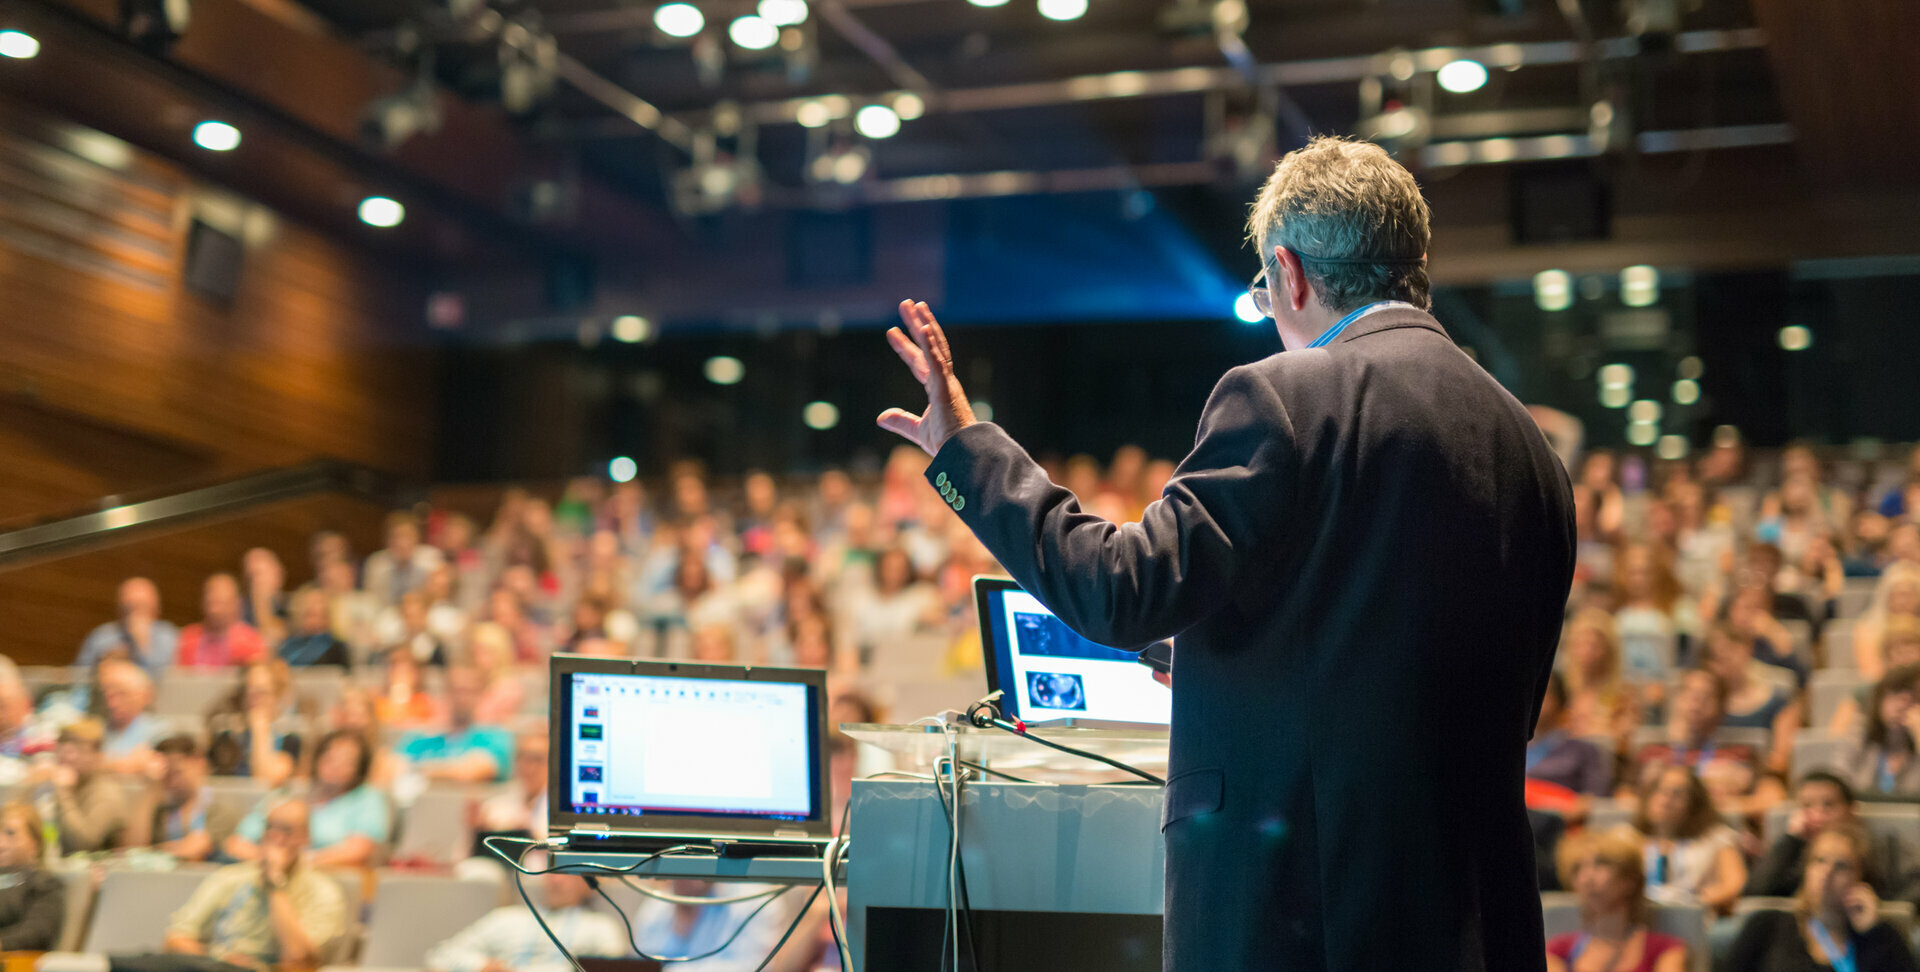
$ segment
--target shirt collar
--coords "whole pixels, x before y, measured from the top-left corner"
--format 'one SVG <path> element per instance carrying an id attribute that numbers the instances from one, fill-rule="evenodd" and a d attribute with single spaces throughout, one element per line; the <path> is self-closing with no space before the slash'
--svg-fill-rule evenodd
<path id="1" fill-rule="evenodd" d="M 1391 301 L 1369 305 L 1373 310 L 1355 319 L 1323 344 L 1328 345 L 1343 344 L 1361 337 L 1387 330 L 1414 327 L 1427 329 L 1448 337 L 1447 332 L 1430 313 L 1405 302 Z M 1333 334 L 1333 328 L 1326 333 Z"/>

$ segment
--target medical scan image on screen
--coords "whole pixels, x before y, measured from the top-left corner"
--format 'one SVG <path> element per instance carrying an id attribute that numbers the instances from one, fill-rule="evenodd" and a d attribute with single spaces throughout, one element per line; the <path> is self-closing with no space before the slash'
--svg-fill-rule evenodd
<path id="1" fill-rule="evenodd" d="M 575 812 L 621 816 L 656 814 L 751 815 L 775 819 L 807 820 L 812 810 L 809 690 L 802 684 L 583 673 L 573 675 L 570 732 L 572 804 Z"/>
<path id="2" fill-rule="evenodd" d="M 1143 723 L 1168 723 L 1171 715 L 1171 693 L 1152 678 L 1152 670 L 1138 662 L 1134 652 L 1099 645 L 1075 633 L 1030 594 L 1016 589 L 995 594 L 1006 646 L 1010 646 L 1010 670 L 1003 675 L 1003 689 L 1016 695 L 1020 715 L 1031 722 L 1062 718 Z"/>

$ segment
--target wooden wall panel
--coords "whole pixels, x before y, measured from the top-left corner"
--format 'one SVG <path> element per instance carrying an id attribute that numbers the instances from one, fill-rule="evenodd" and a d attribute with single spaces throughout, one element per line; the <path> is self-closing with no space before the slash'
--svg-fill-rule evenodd
<path id="1" fill-rule="evenodd" d="M 432 354 L 421 321 L 426 289 L 421 282 L 256 204 L 197 182 L 175 166 L 112 138 L 0 99 L 0 292 L 6 295 L 0 350 L 0 525 L 84 508 L 108 493 L 150 492 L 183 481 L 230 476 L 331 455 L 411 476 L 428 473 L 434 405 Z M 208 299 L 182 282 L 188 229 L 196 217 L 245 239 L 238 289 L 230 303 Z"/>

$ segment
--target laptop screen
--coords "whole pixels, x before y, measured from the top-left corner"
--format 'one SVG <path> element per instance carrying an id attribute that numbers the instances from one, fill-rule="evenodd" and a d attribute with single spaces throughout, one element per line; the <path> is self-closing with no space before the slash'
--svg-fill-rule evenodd
<path id="1" fill-rule="evenodd" d="M 823 713 L 821 681 L 810 672 L 654 662 L 619 662 L 620 671 L 609 671 L 582 658 L 576 664 L 556 665 L 555 678 L 563 682 L 555 710 L 564 737 L 556 741 L 559 812 L 622 829 L 697 829 L 695 818 L 801 825 L 825 819 L 822 741 Z"/>
<path id="2" fill-rule="evenodd" d="M 1137 661 L 1135 652 L 1098 645 L 1076 634 L 1037 599 L 1008 579 L 975 578 L 976 599 L 989 676 L 989 689 L 1002 691 L 1001 708 L 1009 715 L 1030 722 L 1073 719 L 1165 725 L 1171 722 L 1171 693 L 1153 679 L 1151 669 Z"/>

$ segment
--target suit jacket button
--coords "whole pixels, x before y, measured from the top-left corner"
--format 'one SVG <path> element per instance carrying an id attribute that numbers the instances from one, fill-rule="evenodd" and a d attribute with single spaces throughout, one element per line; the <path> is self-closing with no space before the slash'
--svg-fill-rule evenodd
<path id="1" fill-rule="evenodd" d="M 945 487 L 948 483 L 948 478 L 946 472 L 942 471 L 936 475 L 935 482 L 936 487 Z"/>
<path id="2" fill-rule="evenodd" d="M 963 510 L 966 504 L 966 499 L 962 496 L 956 495 L 952 502 L 952 508 L 957 512 Z"/>

